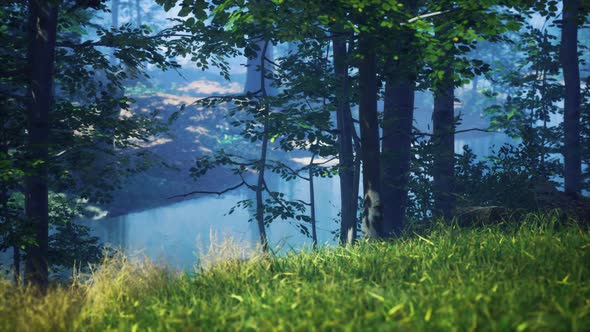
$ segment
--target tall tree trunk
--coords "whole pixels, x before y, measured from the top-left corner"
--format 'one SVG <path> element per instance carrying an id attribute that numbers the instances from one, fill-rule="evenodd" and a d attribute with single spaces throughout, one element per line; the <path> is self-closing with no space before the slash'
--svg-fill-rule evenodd
<path id="1" fill-rule="evenodd" d="M 398 70 L 392 73 L 398 78 L 392 78 L 386 82 L 384 105 L 383 138 L 382 165 L 383 178 L 382 193 L 384 203 L 384 232 L 386 236 L 400 233 L 404 227 L 405 211 L 407 202 L 410 166 L 414 103 L 415 82 L 413 76 Z"/>
<path id="2" fill-rule="evenodd" d="M 398 60 L 389 60 L 386 73 L 386 82 L 384 103 L 382 162 L 382 195 L 384 203 L 384 232 L 386 236 L 391 236 L 402 232 L 405 222 L 405 213 L 408 195 L 414 108 L 415 81 L 417 76 L 416 61 L 413 50 L 414 38 L 414 29 L 405 29 L 395 38 L 393 50 L 398 56 Z M 417 6 L 414 1 L 404 0 L 402 3 L 412 17 L 417 14 Z"/>
<path id="3" fill-rule="evenodd" d="M 445 65 L 443 79 L 438 81 L 438 83 L 435 87 L 434 96 L 433 127 L 433 178 L 435 206 L 435 215 L 442 216 L 446 218 L 450 218 L 454 207 L 454 133 L 454 94 L 453 71 L 450 63 L 452 59 L 448 59 L 449 64 Z"/>
<path id="4" fill-rule="evenodd" d="M 340 244 L 351 244 L 355 241 L 356 233 L 356 210 L 358 190 L 354 192 L 354 166 L 353 143 L 352 131 L 354 130 L 352 120 L 349 99 L 350 92 L 347 59 L 347 53 L 346 38 L 334 35 L 332 38 L 334 59 L 334 66 L 336 81 L 336 114 L 338 134 L 338 144 L 339 168 L 341 211 Z"/>
<path id="5" fill-rule="evenodd" d="M 47 170 L 49 135 L 49 113 L 53 100 L 53 78 L 58 8 L 49 1 L 37 0 L 29 0 L 30 19 L 30 46 L 29 53 L 31 80 L 30 85 L 30 102 L 27 115 L 28 143 L 28 161 L 35 165 L 29 170 L 25 180 L 25 211 L 29 230 L 34 233 L 35 244 L 28 246 L 25 267 L 25 275 L 27 284 L 37 287 L 44 292 L 48 285 L 48 195 Z"/>
<path id="6" fill-rule="evenodd" d="M 373 36 L 366 32 L 360 32 L 359 37 L 359 48 L 362 58 L 359 65 L 360 90 L 359 97 L 359 114 L 363 168 L 363 187 L 364 191 L 362 227 L 365 237 L 374 239 L 383 237 L 383 219 L 380 182 L 380 153 L 379 130 L 377 107 L 377 71 L 375 50 L 376 42 Z"/>
<path id="7" fill-rule="evenodd" d="M 564 166 L 565 192 L 576 196 L 580 193 L 582 181 L 581 170 L 580 120 L 580 107 L 581 99 L 580 82 L 579 61 L 577 51 L 578 20 L 577 20 L 580 4 L 580 0 L 563 0 L 563 16 L 561 50 L 561 60 L 563 71 L 565 87 L 564 116 Z"/>
<path id="8" fill-rule="evenodd" d="M 259 78 L 261 94 L 262 108 L 264 125 L 261 152 L 261 156 L 259 162 L 259 170 L 256 191 L 256 216 L 262 249 L 266 253 L 268 253 L 269 249 L 265 223 L 264 222 L 264 207 L 263 194 L 265 183 L 265 177 L 264 179 L 266 165 L 269 137 L 268 133 L 269 127 L 270 115 L 269 106 L 266 100 L 267 96 L 265 72 L 265 65 L 266 61 L 264 56 L 260 56 Z M 267 40 L 263 45 L 261 54 L 266 54 L 269 43 Z"/>

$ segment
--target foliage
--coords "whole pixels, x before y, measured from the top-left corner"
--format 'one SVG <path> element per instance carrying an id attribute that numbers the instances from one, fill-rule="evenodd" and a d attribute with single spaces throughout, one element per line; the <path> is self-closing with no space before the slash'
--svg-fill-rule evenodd
<path id="1" fill-rule="evenodd" d="M 483 160 L 477 160 L 475 155 L 468 147 L 464 147 L 464 153 L 458 156 L 456 163 L 456 183 L 459 206 L 499 206 L 516 209 L 535 210 L 542 207 L 537 204 L 535 193 L 539 185 L 546 183 L 536 163 L 529 150 L 522 143 L 517 146 L 507 144 L 499 148 L 497 152 Z M 558 170 L 559 164 L 552 165 Z"/>
<path id="2" fill-rule="evenodd" d="M 75 219 L 80 217 L 84 204 L 65 195 L 51 192 L 49 196 L 50 251 L 48 259 L 50 268 L 56 272 L 71 269 L 75 267 L 82 270 L 87 270 L 89 264 L 99 263 L 102 257 L 103 248 L 96 236 L 91 235 L 88 227 L 75 223 Z M 24 194 L 16 192 L 11 195 L 7 203 L 10 214 L 0 229 L 0 233 L 3 237 L 1 243 L 0 250 L 4 251 L 14 246 L 24 249 L 28 246 L 35 244 L 34 239 L 30 236 L 30 232 L 23 227 Z"/>
<path id="3" fill-rule="evenodd" d="M 457 207 L 490 206 L 500 206 L 512 209 L 521 209 L 532 211 L 542 208 L 536 200 L 536 191 L 544 185 L 556 186 L 545 177 L 547 169 L 554 174 L 560 170 L 560 163 L 555 159 L 546 161 L 545 170 L 538 167 L 537 152 L 523 142 L 516 145 L 505 144 L 488 156 L 476 156 L 468 146 L 463 146 L 463 152 L 455 155 L 455 192 L 457 200 Z M 432 194 L 432 183 L 429 175 L 432 167 L 432 143 L 428 140 L 418 140 L 413 147 L 414 151 L 411 167 L 411 174 L 409 188 L 410 194 L 408 203 L 407 214 L 411 220 L 424 222 L 432 217 L 432 209 L 434 205 Z"/>
<path id="4" fill-rule="evenodd" d="M 522 330 L 562 330 L 580 331 L 590 324 L 588 312 L 589 252 L 587 248 L 590 238 L 587 232 L 574 225 L 557 227 L 557 215 L 529 215 L 506 229 L 497 226 L 484 229 L 437 225 L 419 235 L 409 235 L 393 243 L 360 243 L 351 247 L 326 248 L 269 258 L 254 256 L 249 260 L 236 259 L 219 262 L 192 275 L 177 275 L 148 262 L 141 264 L 122 257 L 109 260 L 93 273 L 87 282 L 81 282 L 72 288 L 57 287 L 39 299 L 26 290 L 17 290 L 7 283 L 0 284 L 0 328 L 7 331 L 60 330 L 191 330 L 206 327 L 210 330 L 392 330 Z"/>
<path id="5" fill-rule="evenodd" d="M 411 219 L 424 221 L 431 218 L 434 205 L 434 200 L 432 186 L 432 176 L 431 178 L 433 163 L 433 145 L 431 140 L 421 139 L 417 139 L 412 146 L 411 160 L 410 165 L 410 174 L 408 188 L 408 203 L 406 209 L 406 215 Z"/>
<path id="6" fill-rule="evenodd" d="M 23 191 L 24 176 L 34 173 L 36 165 L 47 164 L 49 176 L 48 182 L 50 190 L 99 203 L 105 203 L 112 199 L 112 192 L 120 187 L 128 176 L 145 170 L 156 163 L 163 163 L 140 144 L 165 132 L 167 127 L 156 112 L 131 112 L 132 98 L 126 96 L 123 87 L 132 80 L 147 76 L 143 71 L 148 63 L 162 70 L 178 69 L 179 65 L 170 58 L 195 54 L 200 44 L 199 33 L 178 26 L 154 33 L 148 26 L 134 26 L 129 23 L 119 27 L 104 28 L 93 23 L 93 18 L 106 8 L 102 2 L 66 1 L 54 1 L 60 9 L 59 14 L 54 81 L 55 97 L 50 112 L 50 137 L 47 143 L 50 156 L 48 160 L 32 160 L 26 153 L 27 131 L 25 118 L 31 82 L 28 73 L 29 36 L 27 22 L 27 3 L 20 1 L 4 1 L 0 7 L 0 40 L 2 44 L 0 60 L 3 64 L 0 79 L 0 102 L 3 106 L 0 115 L 2 126 L 0 137 L 0 186 L 3 192 L 0 200 L 2 229 L 2 247 L 36 245 L 27 239 L 31 230 L 21 229 L 22 211 L 16 211 L 17 206 L 11 203 L 10 198 Z M 54 224 L 62 235 L 51 242 L 61 254 L 52 254 L 59 264 L 84 257 L 96 259 L 95 241 L 86 237 L 86 230 L 72 224 L 70 216 L 63 215 L 64 210 L 57 216 L 63 219 Z M 216 62 L 215 52 L 208 52 L 210 60 L 197 64 L 203 69 L 213 62 L 223 68 L 225 62 Z M 64 254 L 63 250 L 71 250 L 77 245 L 87 245 L 87 249 L 79 248 L 80 257 L 73 253 Z M 75 241 L 63 242 L 80 235 Z"/>
<path id="7" fill-rule="evenodd" d="M 89 264 L 96 264 L 100 263 L 104 249 L 96 236 L 91 235 L 89 227 L 77 224 L 74 220 L 81 216 L 82 204 L 66 197 L 64 194 L 50 194 L 50 203 L 49 218 L 51 229 L 49 240 L 49 265 L 54 271 L 68 270 L 73 268 L 85 271 L 87 271 Z"/>
<path id="8" fill-rule="evenodd" d="M 563 97 L 563 87 L 559 81 L 560 64 L 558 56 L 559 44 L 555 42 L 556 37 L 550 34 L 548 30 L 543 31 L 529 26 L 519 37 L 522 41 L 518 50 L 525 55 L 518 63 L 518 70 L 508 73 L 504 79 L 508 86 L 515 88 L 514 95 L 507 97 L 504 104 L 492 106 L 486 109 L 486 113 L 490 116 L 490 129 L 497 130 L 503 130 L 514 138 L 521 138 L 527 150 L 527 157 L 531 163 L 531 170 L 540 170 L 540 175 L 546 180 L 561 173 L 560 169 L 555 167 L 555 154 L 561 152 L 563 126 L 552 123 L 554 115 L 564 113 L 557 104 Z"/>
<path id="9" fill-rule="evenodd" d="M 196 104 L 209 108 L 215 108 L 222 105 L 233 105 L 226 116 L 244 141 L 260 147 L 262 156 L 252 156 L 240 150 L 240 155 L 227 153 L 223 150 L 197 159 L 196 164 L 191 170 L 191 176 L 195 178 L 203 176 L 210 170 L 218 166 L 226 166 L 240 179 L 242 184 L 254 191 L 264 191 L 265 200 L 255 204 L 248 200 L 238 203 L 240 207 L 262 206 L 263 216 L 259 223 L 267 224 L 277 219 L 293 221 L 303 234 L 310 234 L 305 224 L 311 222 L 310 217 L 304 214 L 310 203 L 286 197 L 283 193 L 272 191 L 264 180 L 255 185 L 248 182 L 248 175 L 253 171 L 262 175 L 266 169 L 277 174 L 284 180 L 299 178 L 307 179 L 301 173 L 311 168 L 311 176 L 333 176 L 335 168 L 313 164 L 299 169 L 275 160 L 279 150 L 286 152 L 308 151 L 314 156 L 329 156 L 334 154 L 334 136 L 330 129 L 330 105 L 326 103 L 331 87 L 327 79 L 331 74 L 331 66 L 324 50 L 330 43 L 311 38 L 325 33 L 312 24 L 309 10 L 317 10 L 315 5 L 296 1 L 289 4 L 273 3 L 235 3 L 231 1 L 222 1 L 211 9 L 210 15 L 203 15 L 203 2 L 198 1 L 192 3 L 180 2 L 180 17 L 188 17 L 181 22 L 186 27 L 201 25 L 205 34 L 215 34 L 217 43 L 229 48 L 234 47 L 242 48 L 241 55 L 252 59 L 262 50 L 259 43 L 276 43 L 297 40 L 297 52 L 272 60 L 261 57 L 261 63 L 257 65 L 261 81 L 268 82 L 278 93 L 272 94 L 264 88 L 243 95 L 225 96 L 214 96 L 202 99 Z M 166 11 L 174 6 L 177 1 L 163 1 Z M 221 142 L 240 141 L 236 136 L 229 136 Z M 269 18 L 268 12 L 275 12 L 278 18 Z M 265 156 L 273 152 L 273 160 Z M 296 11 L 301 15 L 291 15 Z M 305 7 L 299 12 L 299 6 Z"/>

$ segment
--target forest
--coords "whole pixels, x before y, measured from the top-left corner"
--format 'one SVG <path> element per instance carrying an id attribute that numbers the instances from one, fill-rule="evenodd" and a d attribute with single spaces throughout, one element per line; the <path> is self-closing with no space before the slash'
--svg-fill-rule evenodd
<path id="1" fill-rule="evenodd" d="M 329 0 L 1 0 L 0 5 L 0 317 L 0 331 L 73 330 L 559 330 L 584 331 L 590 324 L 590 2 L 585 0 Z"/>

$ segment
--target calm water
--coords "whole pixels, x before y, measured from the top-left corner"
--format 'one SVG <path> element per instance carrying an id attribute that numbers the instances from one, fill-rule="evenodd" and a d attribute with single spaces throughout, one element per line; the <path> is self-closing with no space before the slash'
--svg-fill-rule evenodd
<path id="1" fill-rule="evenodd" d="M 245 190 L 221 196 L 208 195 L 162 207 L 116 217 L 81 222 L 92 227 L 93 233 L 106 243 L 116 247 L 121 247 L 129 254 L 144 254 L 157 262 L 164 263 L 177 268 L 189 269 L 196 263 L 200 249 L 207 249 L 212 241 L 217 244 L 228 237 L 246 247 L 251 247 L 259 242 L 259 234 L 255 222 L 247 222 L 254 215 L 248 210 L 237 208 L 234 213 L 228 214 L 229 210 L 239 201 L 253 197 L 252 192 Z M 327 179 L 315 179 L 316 211 L 319 243 L 335 243 L 331 231 L 337 229 L 338 225 L 332 220 L 339 213 L 339 184 L 337 178 Z M 311 239 L 307 238 L 292 224 L 287 221 L 277 220 L 271 224 L 267 231 L 272 246 L 285 251 L 311 245 Z M 307 181 L 297 180 L 286 182 L 276 180 L 269 184 L 271 190 L 284 192 L 289 198 L 309 201 L 309 189 Z"/>
<path id="2" fill-rule="evenodd" d="M 254 197 L 252 192 L 244 189 L 223 196 L 201 195 L 192 199 L 153 209 L 112 218 L 105 218 L 98 220 L 84 220 L 79 223 L 91 226 L 93 233 L 106 243 L 115 247 L 123 248 L 128 255 L 141 254 L 146 255 L 156 262 L 167 264 L 172 267 L 189 270 L 197 263 L 199 253 L 207 250 L 211 242 L 218 243 L 230 238 L 242 247 L 251 248 L 260 241 L 256 223 L 247 221 L 253 217 L 253 211 L 237 208 L 233 214 L 227 214 L 238 201 Z M 338 178 L 315 179 L 316 209 L 319 244 L 335 243 L 332 231 L 338 230 L 338 225 L 335 221 L 340 210 Z M 297 250 L 305 246 L 311 246 L 311 239 L 305 237 L 290 221 L 276 220 L 267 230 L 270 242 L 274 248 L 278 248 L 283 252 L 290 250 Z M 490 134 L 480 138 L 465 140 L 458 137 L 455 146 L 457 152 L 462 151 L 463 144 L 468 144 L 478 155 L 489 155 L 494 144 L 496 149 L 509 139 L 502 134 Z M 285 182 L 275 178 L 268 182 L 271 190 L 285 193 L 288 198 L 309 201 L 309 191 L 308 182 L 301 180 Z M 0 253 L 0 264 L 7 266 L 11 264 L 11 251 Z"/>

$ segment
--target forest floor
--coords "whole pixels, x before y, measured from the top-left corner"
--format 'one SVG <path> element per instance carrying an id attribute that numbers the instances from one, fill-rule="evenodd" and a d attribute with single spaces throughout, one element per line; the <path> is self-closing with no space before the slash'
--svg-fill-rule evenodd
<path id="1" fill-rule="evenodd" d="M 132 262 L 121 256 L 106 261 L 88 277 L 81 276 L 73 285 L 54 286 L 44 298 L 37 298 L 31 291 L 16 289 L 8 280 L 0 283 L 0 331 L 149 331 L 225 331 L 270 330 L 415 331 L 587 331 L 590 326 L 590 232 L 574 224 L 565 226 L 559 223 L 556 214 L 534 215 L 530 214 L 516 224 L 473 228 L 439 224 L 420 234 L 412 233 L 390 242 L 359 243 L 347 248 L 333 247 L 302 251 L 277 257 L 251 256 L 249 260 L 240 259 L 240 250 L 227 243 L 204 256 L 194 274 L 176 273 L 146 262 Z"/>

